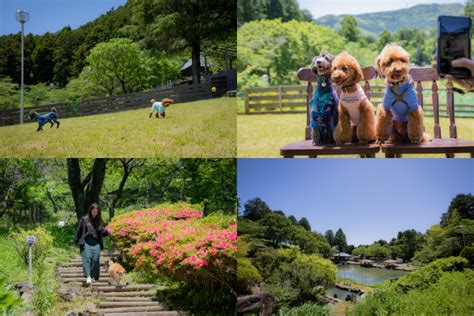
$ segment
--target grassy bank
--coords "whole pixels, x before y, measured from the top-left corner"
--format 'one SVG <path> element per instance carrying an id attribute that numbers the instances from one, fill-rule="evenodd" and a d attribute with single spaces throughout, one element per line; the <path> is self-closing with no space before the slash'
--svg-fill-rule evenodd
<path id="1" fill-rule="evenodd" d="M 37 124 L 29 124 L 0 127 L 0 157 L 159 157 L 234 157 L 236 152 L 235 142 L 236 134 L 236 104 L 234 98 L 220 98 L 209 100 L 176 104 L 167 109 L 167 119 L 148 119 L 149 109 L 145 109 L 98 115 L 61 119 L 61 125 L 59 129 L 46 127 L 43 132 L 36 132 Z"/>

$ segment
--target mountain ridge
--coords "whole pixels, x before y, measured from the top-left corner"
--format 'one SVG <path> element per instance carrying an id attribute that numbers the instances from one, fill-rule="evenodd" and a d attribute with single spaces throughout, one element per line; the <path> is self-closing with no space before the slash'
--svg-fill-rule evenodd
<path id="1" fill-rule="evenodd" d="M 454 3 L 452 4 L 422 4 L 413 6 L 408 8 L 388 11 L 383 11 L 353 15 L 357 21 L 360 29 L 365 33 L 376 35 L 382 32 L 386 29 L 391 32 L 404 28 L 417 28 L 425 30 L 436 28 L 437 19 L 439 15 L 463 15 L 464 5 L 461 3 Z M 344 14 L 342 15 L 326 15 L 314 20 L 316 24 L 337 28 L 342 19 L 351 14 Z"/>

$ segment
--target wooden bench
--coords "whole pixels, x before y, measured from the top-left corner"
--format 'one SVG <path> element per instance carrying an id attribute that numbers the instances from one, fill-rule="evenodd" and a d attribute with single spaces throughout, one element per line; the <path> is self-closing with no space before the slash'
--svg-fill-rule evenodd
<path id="1" fill-rule="evenodd" d="M 434 126 L 433 141 L 417 145 L 406 143 L 391 143 L 387 142 L 381 145 L 375 144 L 345 144 L 341 145 L 333 144 L 313 146 L 311 139 L 310 114 L 310 102 L 313 96 L 314 84 L 317 80 L 316 75 L 312 72 L 310 68 L 300 68 L 297 73 L 299 81 L 307 81 L 306 117 L 305 140 L 284 146 L 280 150 L 280 154 L 286 158 L 291 158 L 297 156 L 307 156 L 313 158 L 324 155 L 358 155 L 363 158 L 373 158 L 377 152 L 382 151 L 387 158 L 402 157 L 403 154 L 444 154 L 449 158 L 453 158 L 455 153 L 470 153 L 471 157 L 474 157 L 474 141 L 458 140 L 455 122 L 454 99 L 452 88 L 452 83 L 448 80 L 447 89 L 447 100 L 450 124 L 450 139 L 441 139 L 441 129 L 439 123 L 439 104 L 438 89 L 436 81 L 441 79 L 433 68 L 414 68 L 410 69 L 410 74 L 416 83 L 417 96 L 419 104 L 423 107 L 423 91 L 422 82 L 428 81 L 432 83 L 431 87 L 433 110 Z M 362 68 L 364 75 L 362 86 L 368 98 L 370 99 L 370 85 L 369 81 L 377 78 L 377 72 L 373 66 Z M 340 95 L 340 88 L 336 89 L 338 95 Z M 375 109 L 379 104 L 374 104 Z"/>

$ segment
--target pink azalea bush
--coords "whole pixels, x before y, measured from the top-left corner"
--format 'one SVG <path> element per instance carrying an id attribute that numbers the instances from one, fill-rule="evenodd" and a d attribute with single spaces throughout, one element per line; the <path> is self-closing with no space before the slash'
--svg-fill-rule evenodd
<path id="1" fill-rule="evenodd" d="M 158 276 L 169 276 L 175 279 L 182 280 L 194 279 L 198 281 L 209 278 L 226 282 L 229 274 L 235 274 L 235 256 L 237 249 L 237 232 L 235 219 L 230 216 L 218 215 L 203 216 L 202 212 L 186 204 L 163 205 L 156 208 L 135 211 L 114 217 L 107 228 L 112 233 L 111 237 L 114 245 L 122 251 L 137 271 L 151 272 Z"/>

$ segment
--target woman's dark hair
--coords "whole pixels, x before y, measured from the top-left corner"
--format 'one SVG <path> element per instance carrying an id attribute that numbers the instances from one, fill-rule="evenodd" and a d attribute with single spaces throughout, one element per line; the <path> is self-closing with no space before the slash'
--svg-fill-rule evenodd
<path id="1" fill-rule="evenodd" d="M 91 223 L 93 223 L 95 229 L 101 228 L 103 225 L 103 221 L 101 215 L 101 210 L 98 204 L 97 203 L 93 203 L 89 208 L 88 213 L 88 218 Z M 97 209 L 98 211 L 98 213 L 96 217 L 94 218 L 92 215 L 92 211 L 93 209 Z"/>

